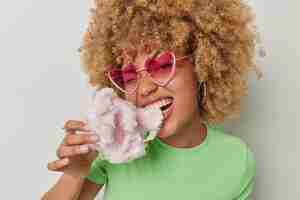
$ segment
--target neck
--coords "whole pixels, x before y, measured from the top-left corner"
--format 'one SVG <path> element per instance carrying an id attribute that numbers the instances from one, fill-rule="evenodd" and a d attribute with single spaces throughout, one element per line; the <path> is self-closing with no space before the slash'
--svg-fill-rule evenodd
<path id="1" fill-rule="evenodd" d="M 161 140 L 169 145 L 179 148 L 191 148 L 195 146 L 200 145 L 205 139 L 207 134 L 207 130 L 206 126 L 202 123 L 198 123 L 201 122 L 200 117 L 198 114 L 196 118 L 195 116 L 192 121 L 188 123 L 188 125 L 177 131 L 172 136 L 165 138 L 161 138 Z"/>

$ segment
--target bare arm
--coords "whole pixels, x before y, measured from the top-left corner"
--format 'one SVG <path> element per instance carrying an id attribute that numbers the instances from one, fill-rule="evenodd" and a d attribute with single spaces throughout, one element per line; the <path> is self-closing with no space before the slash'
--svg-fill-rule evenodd
<path id="1" fill-rule="evenodd" d="M 80 199 L 94 199 L 91 197 L 95 196 L 100 189 L 100 187 L 88 181 L 81 177 L 87 176 L 90 170 L 91 164 L 96 157 L 97 153 L 94 149 L 90 148 L 97 140 L 94 139 L 95 135 L 91 133 L 86 133 L 89 131 L 83 126 L 85 125 L 82 121 L 69 120 L 65 125 L 66 135 L 63 141 L 59 147 L 57 151 L 58 160 L 48 163 L 48 169 L 52 171 L 63 172 L 61 176 L 53 186 L 43 195 L 42 200 L 77 200 L 80 195 Z"/>
<path id="2" fill-rule="evenodd" d="M 85 180 L 80 194 L 78 200 L 94 200 L 94 199 L 98 193 L 102 189 L 103 185 L 98 185 L 89 181 L 90 180 Z"/>
<path id="3" fill-rule="evenodd" d="M 77 199 L 81 191 L 85 181 L 81 178 L 79 177 L 75 177 L 68 174 L 63 174 L 51 189 L 47 192 L 46 192 L 42 198 L 42 200 L 73 200 Z"/>
<path id="4" fill-rule="evenodd" d="M 96 196 L 103 186 L 104 185 L 98 185 L 93 183 L 89 181 L 78 177 L 78 178 L 67 174 L 63 174 L 59 179 L 55 185 L 46 193 L 44 195 L 41 200 L 93 200 Z"/>

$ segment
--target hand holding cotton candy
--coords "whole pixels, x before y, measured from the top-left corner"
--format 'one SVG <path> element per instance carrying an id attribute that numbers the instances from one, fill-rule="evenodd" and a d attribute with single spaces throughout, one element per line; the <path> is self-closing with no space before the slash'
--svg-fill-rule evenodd
<path id="1" fill-rule="evenodd" d="M 96 146 L 96 150 L 98 150 L 100 158 L 107 160 L 112 163 L 125 163 L 143 156 L 146 154 L 146 142 L 155 138 L 160 128 L 163 118 L 162 111 L 158 108 L 138 108 L 130 102 L 120 98 L 115 94 L 112 88 L 104 88 L 96 92 L 94 99 L 87 115 L 87 119 L 88 127 L 97 134 L 98 134 L 100 139 Z"/>

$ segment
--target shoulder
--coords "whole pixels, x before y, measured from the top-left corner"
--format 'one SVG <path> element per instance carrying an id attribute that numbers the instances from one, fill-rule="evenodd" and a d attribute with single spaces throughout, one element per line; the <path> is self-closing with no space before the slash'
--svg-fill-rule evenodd
<path id="1" fill-rule="evenodd" d="M 235 152 L 239 154 L 246 159 L 247 154 L 251 154 L 252 153 L 248 144 L 240 138 L 229 133 L 225 131 L 224 130 L 222 127 L 213 125 L 209 125 L 209 127 L 211 131 L 211 144 L 221 151 L 230 152 L 232 153 Z"/>
<path id="2" fill-rule="evenodd" d="M 107 162 L 104 160 L 102 160 L 98 157 L 92 162 L 89 173 L 85 178 L 91 182 L 98 184 L 105 184 L 107 181 Z"/>
<path id="3" fill-rule="evenodd" d="M 256 174 L 256 163 L 255 156 L 253 152 L 250 148 L 248 144 L 240 138 L 225 132 L 222 127 L 211 126 L 212 132 L 212 144 L 216 148 L 220 155 L 225 157 L 227 161 L 222 161 L 233 168 L 236 178 L 236 183 L 235 196 L 239 199 L 243 199 L 249 196 L 252 191 L 254 187 L 254 182 Z"/>
<path id="4" fill-rule="evenodd" d="M 243 162 L 244 165 L 247 165 L 244 167 L 252 167 L 256 164 L 255 160 L 255 156 L 249 145 L 243 140 L 239 137 L 228 133 L 221 127 L 212 125 L 210 125 L 211 133 L 211 144 L 221 151 L 227 153 L 231 153 L 231 155 L 237 155 L 239 159 Z"/>

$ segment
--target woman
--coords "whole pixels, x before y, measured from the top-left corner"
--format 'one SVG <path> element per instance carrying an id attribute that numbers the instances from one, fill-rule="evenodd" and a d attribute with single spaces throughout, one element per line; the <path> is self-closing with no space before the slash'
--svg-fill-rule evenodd
<path id="1" fill-rule="evenodd" d="M 145 157 L 126 164 L 115 165 L 96 159 L 96 153 L 88 147 L 99 140 L 94 134 L 85 134 L 87 130 L 83 121 L 70 120 L 65 125 L 67 133 L 62 144 L 58 149 L 58 160 L 48 164 L 50 170 L 64 172 L 56 184 L 44 195 L 43 199 L 93 199 L 106 183 L 105 198 L 109 200 L 122 199 L 173 199 L 248 199 L 254 187 L 255 171 L 255 161 L 253 153 L 241 139 L 227 134 L 211 125 L 239 115 L 241 98 L 247 94 L 246 76 L 253 69 L 258 73 L 254 61 L 254 55 L 256 35 L 255 30 L 250 26 L 254 18 L 249 7 L 240 0 L 156 0 L 116 0 L 104 1 L 96 0 L 88 30 L 84 37 L 83 45 L 80 50 L 84 68 L 89 77 L 89 83 L 97 89 L 105 87 L 113 87 L 120 96 L 141 108 L 153 104 L 163 109 L 164 121 L 157 138 L 151 142 L 150 151 Z"/>

